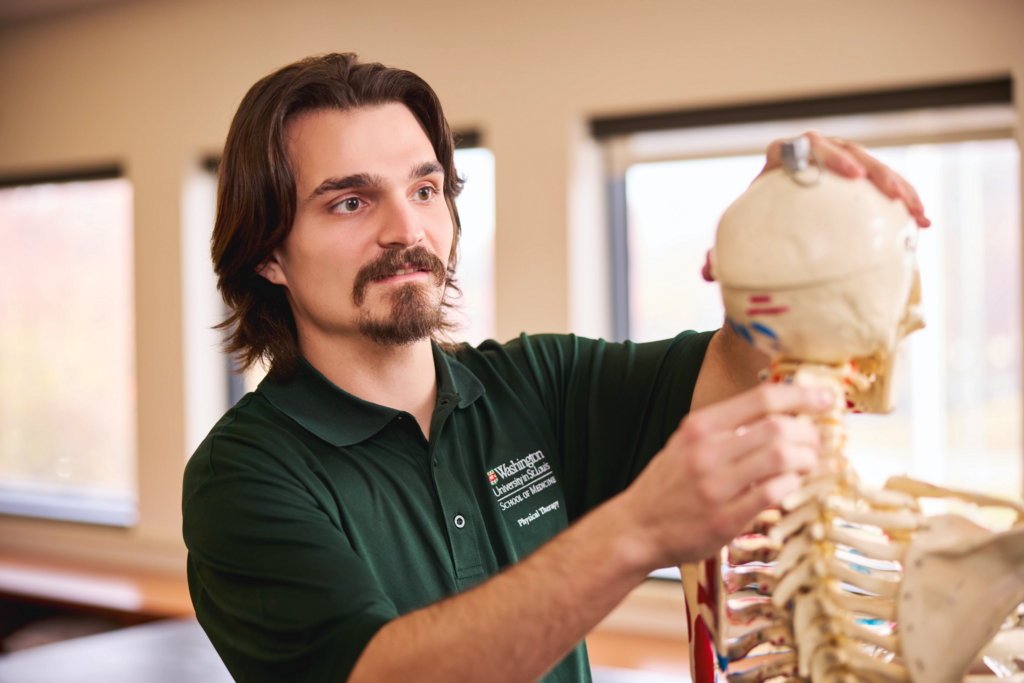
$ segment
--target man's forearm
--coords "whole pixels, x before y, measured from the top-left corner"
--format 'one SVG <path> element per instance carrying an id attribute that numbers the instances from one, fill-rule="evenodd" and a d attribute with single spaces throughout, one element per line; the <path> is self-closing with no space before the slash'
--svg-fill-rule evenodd
<path id="1" fill-rule="evenodd" d="M 621 495 L 586 516 L 518 564 L 469 591 L 401 617 L 385 625 L 369 643 L 348 680 L 352 683 L 388 681 L 417 681 L 523 683 L 537 680 L 563 657 L 649 573 L 653 558 L 643 540 L 629 536 L 633 525 Z"/>

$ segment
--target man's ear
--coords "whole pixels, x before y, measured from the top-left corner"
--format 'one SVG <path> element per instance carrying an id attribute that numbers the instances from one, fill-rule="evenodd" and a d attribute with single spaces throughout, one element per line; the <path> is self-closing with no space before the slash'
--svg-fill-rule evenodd
<path id="1" fill-rule="evenodd" d="M 267 260 L 256 268 L 257 273 L 272 283 L 280 285 L 287 286 L 287 279 L 283 268 L 278 257 L 278 251 L 275 249 Z"/>

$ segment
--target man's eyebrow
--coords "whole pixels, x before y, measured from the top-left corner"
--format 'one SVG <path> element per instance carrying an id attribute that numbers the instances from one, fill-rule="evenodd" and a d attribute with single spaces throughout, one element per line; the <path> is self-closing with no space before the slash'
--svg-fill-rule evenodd
<path id="1" fill-rule="evenodd" d="M 431 160 L 417 165 L 412 168 L 409 175 L 410 179 L 416 179 L 437 173 L 443 174 L 444 170 L 438 162 Z"/>
<path id="2" fill-rule="evenodd" d="M 307 201 L 312 200 L 318 196 L 331 192 L 357 188 L 376 188 L 381 187 L 385 184 L 384 179 L 379 176 L 366 173 L 359 173 L 339 178 L 329 178 L 323 181 L 309 196 Z"/>
<path id="3" fill-rule="evenodd" d="M 365 173 L 359 173 L 339 178 L 329 178 L 323 181 L 309 196 L 307 201 L 311 201 L 322 194 L 356 188 L 380 188 L 386 184 L 382 176 Z M 432 160 L 417 165 L 412 168 L 409 175 L 411 179 L 418 179 L 436 173 L 444 173 L 443 169 L 439 163 Z"/>

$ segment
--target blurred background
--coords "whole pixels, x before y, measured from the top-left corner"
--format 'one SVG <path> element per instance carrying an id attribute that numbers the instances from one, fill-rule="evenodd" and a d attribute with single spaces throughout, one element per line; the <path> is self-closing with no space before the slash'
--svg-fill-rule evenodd
<path id="1" fill-rule="evenodd" d="M 76 614 L 119 626 L 189 613 L 180 530 L 180 480 L 185 461 L 218 417 L 260 378 L 232 375 L 211 327 L 225 315 L 208 261 L 219 154 L 232 115 L 249 86 L 277 67 L 314 53 L 341 51 L 415 71 L 435 87 L 460 141 L 456 162 L 468 185 L 459 203 L 464 229 L 460 269 L 466 341 L 506 340 L 522 332 L 562 332 L 640 342 L 720 325 L 723 314 L 716 287 L 702 282 L 699 270 L 721 212 L 758 174 L 768 142 L 812 129 L 862 142 L 916 185 L 935 224 L 921 236 L 920 254 L 928 328 L 912 337 L 901 357 L 895 415 L 853 419 L 849 450 L 865 478 L 878 485 L 895 473 L 1006 496 L 1022 493 L 1020 118 L 1019 80 L 1024 72 L 1024 5 L 1018 0 L 884 0 L 558 1 L 512 3 L 303 0 L 0 0 L 0 598 L 0 639 L 40 619 Z M 680 588 L 650 582 L 608 620 L 590 642 L 595 663 L 685 674 L 685 619 L 672 620 Z"/>

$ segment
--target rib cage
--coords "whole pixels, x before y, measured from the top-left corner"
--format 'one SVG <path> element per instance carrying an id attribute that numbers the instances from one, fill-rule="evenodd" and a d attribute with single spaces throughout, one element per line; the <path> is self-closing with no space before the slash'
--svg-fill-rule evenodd
<path id="1" fill-rule="evenodd" d="M 846 390 L 851 384 L 861 389 L 871 381 L 850 364 L 843 366 L 776 362 L 770 370 L 769 380 L 831 389 L 837 400 L 828 413 L 813 418 L 821 432 L 820 469 L 805 479 L 802 488 L 782 501 L 781 510 L 763 513 L 749 533 L 735 540 L 721 555 L 698 569 L 683 567 L 683 577 L 689 603 L 718 653 L 717 667 L 731 683 L 756 683 L 771 679 L 820 683 L 891 683 L 915 681 L 902 660 L 897 616 L 904 573 L 901 563 L 916 532 L 928 525 L 915 496 L 954 493 L 902 478 L 881 490 L 863 485 L 844 454 Z M 977 495 L 955 493 L 976 503 L 1014 506 L 1024 520 L 1024 506 Z M 700 600 L 689 599 L 695 588 Z M 977 680 L 997 680 L 987 676 Z"/>

